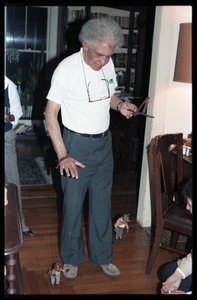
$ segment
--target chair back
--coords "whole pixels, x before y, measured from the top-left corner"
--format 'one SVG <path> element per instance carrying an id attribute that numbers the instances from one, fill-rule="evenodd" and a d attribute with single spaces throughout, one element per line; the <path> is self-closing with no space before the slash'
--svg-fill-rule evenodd
<path id="1" fill-rule="evenodd" d="M 158 135 L 152 139 L 148 147 L 148 162 L 149 168 L 150 184 L 151 204 L 154 209 L 153 210 L 152 220 L 160 224 L 163 220 L 163 218 L 169 209 L 173 207 L 182 201 L 183 201 L 182 193 L 183 181 L 183 157 L 182 153 L 183 133 L 177 133 L 175 134 L 168 134 Z"/>
<path id="2" fill-rule="evenodd" d="M 184 181 L 183 170 L 183 156 L 182 152 L 183 138 L 183 133 L 176 133 L 174 134 L 164 134 L 155 136 L 147 147 L 148 160 L 151 204 L 151 219 L 152 223 L 150 228 L 154 230 L 154 239 L 152 248 L 146 269 L 146 273 L 150 273 L 157 254 L 159 247 L 184 255 L 187 251 L 176 248 L 179 235 L 185 235 L 192 236 L 192 220 L 191 216 L 186 209 L 186 204 L 184 203 L 183 190 Z M 162 243 L 163 230 L 165 229 L 172 233 L 169 236 L 168 244 Z"/>

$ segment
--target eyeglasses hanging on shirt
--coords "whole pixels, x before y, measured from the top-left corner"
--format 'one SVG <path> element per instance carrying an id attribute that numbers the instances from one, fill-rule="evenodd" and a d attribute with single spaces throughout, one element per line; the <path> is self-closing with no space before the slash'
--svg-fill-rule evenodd
<path id="1" fill-rule="evenodd" d="M 110 98 L 110 92 L 108 80 L 106 79 L 104 73 L 102 69 L 103 77 L 105 77 L 101 79 L 101 81 L 103 81 L 106 86 L 107 90 L 106 91 L 107 95 L 95 100 L 91 99 L 90 90 L 89 85 L 90 87 L 91 82 L 88 82 L 87 84 L 86 74 L 85 76 L 85 71 L 82 58 L 81 57 L 83 71 L 86 87 L 88 97 L 88 101 L 91 103 L 92 103 L 108 99 Z"/>

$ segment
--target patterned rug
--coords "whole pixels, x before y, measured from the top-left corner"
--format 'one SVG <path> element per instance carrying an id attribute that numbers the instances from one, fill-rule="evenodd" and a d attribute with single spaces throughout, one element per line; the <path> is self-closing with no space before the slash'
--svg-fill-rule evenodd
<path id="1" fill-rule="evenodd" d="M 187 237 L 183 235 L 180 235 L 177 243 L 177 247 L 182 250 L 186 249 L 185 248 L 186 243 L 187 241 Z M 170 234 L 171 234 L 169 230 L 165 229 L 164 229 L 162 238 L 162 242 L 168 245 L 169 243 L 170 238 Z M 148 235 L 150 236 L 151 242 L 153 242 L 153 236 L 154 236 L 153 232 L 152 232 L 150 227 L 143 227 L 143 228 Z"/>
<path id="2" fill-rule="evenodd" d="M 45 162 L 43 157 L 35 157 L 37 158 L 27 159 L 19 159 L 18 162 L 18 166 L 19 174 L 21 185 L 35 185 L 52 184 L 52 177 L 50 173 L 47 170 L 45 166 Z"/>

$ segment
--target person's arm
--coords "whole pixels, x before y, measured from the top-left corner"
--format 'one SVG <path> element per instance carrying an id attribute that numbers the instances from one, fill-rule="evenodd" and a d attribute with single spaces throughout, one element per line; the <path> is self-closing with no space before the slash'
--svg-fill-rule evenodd
<path id="1" fill-rule="evenodd" d="M 68 152 L 64 144 L 60 127 L 58 120 L 58 114 L 61 106 L 58 104 L 52 101 L 48 100 L 45 111 L 45 118 L 46 124 L 51 140 L 53 144 L 54 149 L 59 160 L 64 157 L 68 155 Z"/>
<path id="2" fill-rule="evenodd" d="M 8 84 L 8 91 L 10 106 L 10 117 L 9 121 L 11 122 L 13 126 L 17 125 L 17 124 L 19 120 L 22 115 L 22 109 L 20 99 L 16 85 L 11 81 L 9 81 Z"/>
<path id="3" fill-rule="evenodd" d="M 58 163 L 60 170 L 60 174 L 63 175 L 65 170 L 67 176 L 70 177 L 74 178 L 78 178 L 78 171 L 77 167 L 85 168 L 84 167 L 86 166 L 81 163 L 73 158 L 69 156 L 68 151 L 65 146 L 63 140 L 61 131 L 58 120 L 58 113 L 60 109 L 60 105 L 50 100 L 49 99 L 46 106 L 45 115 L 46 125 L 55 151 L 58 158 L 59 163 Z"/>
<path id="4" fill-rule="evenodd" d="M 161 292 L 161 294 L 169 294 L 173 292 L 178 289 L 178 288 L 180 284 L 182 279 L 183 279 L 182 275 L 176 270 L 175 271 L 173 274 L 168 277 L 166 281 L 162 283 Z"/>
<path id="5" fill-rule="evenodd" d="M 134 104 L 128 101 L 122 101 L 115 93 L 111 98 L 110 104 L 110 108 L 114 110 L 118 111 L 124 116 L 128 119 L 133 116 L 133 113 L 134 112 L 137 110 L 137 106 Z M 133 112 L 132 112 L 128 110 L 133 110 Z"/>
<path id="6" fill-rule="evenodd" d="M 166 281 L 162 283 L 161 293 L 163 294 L 167 293 L 171 293 L 176 290 L 177 290 L 181 282 L 181 280 L 188 276 L 192 274 L 192 256 L 190 252 L 189 254 L 177 262 L 178 264 L 178 266 L 175 271 L 172 275 L 168 277 Z"/>
<path id="7" fill-rule="evenodd" d="M 183 277 L 183 279 L 188 276 L 192 274 L 192 255 L 190 252 L 188 255 L 184 257 L 180 260 L 178 260 L 178 266 L 177 271 L 180 272 Z"/>

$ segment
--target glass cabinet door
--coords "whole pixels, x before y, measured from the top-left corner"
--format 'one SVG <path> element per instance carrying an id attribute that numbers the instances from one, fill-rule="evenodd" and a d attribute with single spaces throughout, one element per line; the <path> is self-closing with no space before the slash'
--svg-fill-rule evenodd
<path id="1" fill-rule="evenodd" d="M 16 48 L 20 50 L 40 50 L 42 47 L 45 51 L 46 49 L 47 25 L 47 8 L 45 7 L 11 6 L 7 6 L 6 29 L 6 48 Z"/>
<path id="2" fill-rule="evenodd" d="M 46 61 L 47 45 L 47 25 L 48 7 L 24 6 L 17 5 L 15 6 L 10 5 L 5 8 L 5 18 L 6 16 L 5 26 L 6 30 L 5 34 L 6 42 L 5 40 L 6 60 L 6 75 L 17 85 L 23 110 L 23 114 L 22 118 L 28 119 L 31 118 L 32 108 L 39 79 L 39 75 Z"/>

